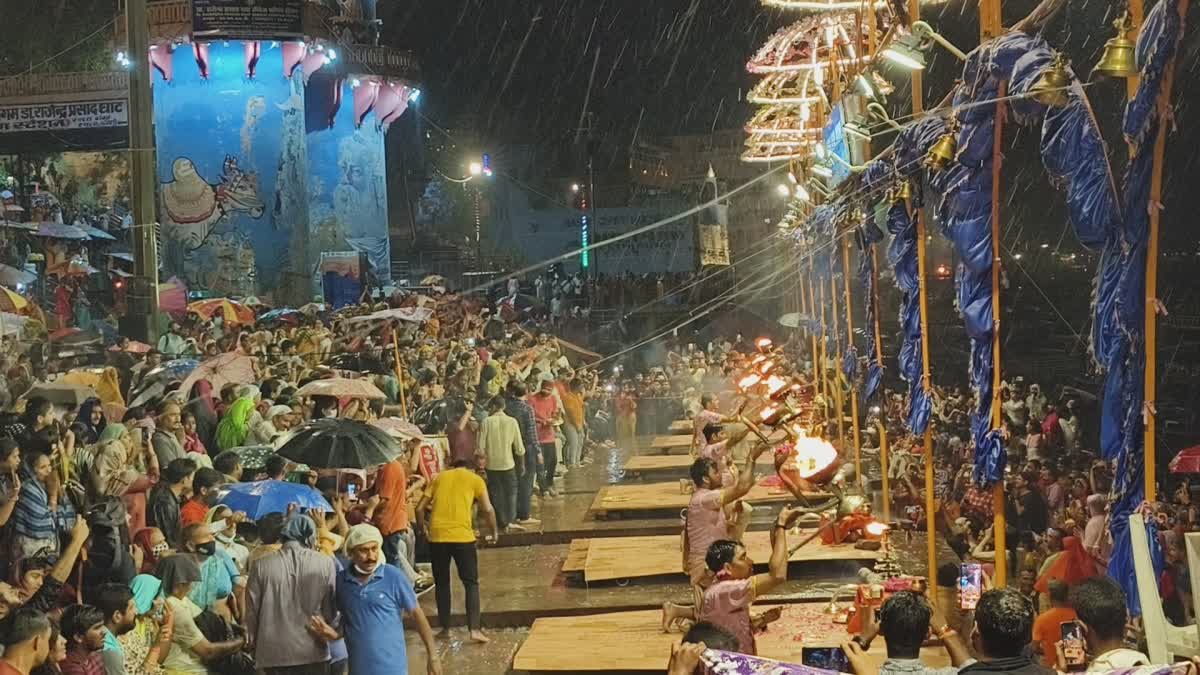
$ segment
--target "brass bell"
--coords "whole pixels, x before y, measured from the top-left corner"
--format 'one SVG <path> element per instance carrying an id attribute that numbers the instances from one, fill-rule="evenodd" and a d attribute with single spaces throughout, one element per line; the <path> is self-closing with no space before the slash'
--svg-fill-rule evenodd
<path id="1" fill-rule="evenodd" d="M 957 129 L 952 125 L 937 141 L 930 149 L 925 159 L 925 166 L 935 171 L 943 170 L 955 158 L 957 149 L 956 133 Z"/>
<path id="2" fill-rule="evenodd" d="M 1062 107 L 1068 104 L 1070 99 L 1068 90 L 1071 84 L 1071 77 L 1067 70 L 1067 61 L 1061 53 L 1056 53 L 1052 64 L 1043 70 L 1037 81 L 1030 87 L 1029 93 L 1034 100 L 1052 107 Z"/>
<path id="3" fill-rule="evenodd" d="M 886 191 L 885 195 L 885 199 L 886 203 L 891 204 L 895 204 L 898 200 L 896 194 L 897 194 L 897 190 L 896 186 L 889 186 Z"/>
<path id="4" fill-rule="evenodd" d="M 896 192 L 896 202 L 907 202 L 911 200 L 913 196 L 911 184 L 909 180 L 905 180 L 900 182 Z"/>
<path id="5" fill-rule="evenodd" d="M 1135 53 L 1136 43 L 1127 37 L 1132 28 L 1132 21 L 1126 12 L 1114 24 L 1118 31 L 1117 35 L 1106 42 L 1102 57 L 1092 71 L 1111 78 L 1130 78 L 1138 75 Z"/>

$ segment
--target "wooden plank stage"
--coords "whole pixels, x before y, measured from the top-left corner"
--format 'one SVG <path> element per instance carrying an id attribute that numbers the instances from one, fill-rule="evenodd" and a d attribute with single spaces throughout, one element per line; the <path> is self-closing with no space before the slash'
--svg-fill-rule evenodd
<path id="1" fill-rule="evenodd" d="M 679 481 L 619 485 L 610 485 L 600 488 L 589 509 L 589 513 L 595 518 L 604 518 L 611 514 L 636 512 L 640 516 L 646 516 L 645 512 L 662 511 L 674 515 L 689 504 L 691 493 L 681 493 Z M 795 500 L 790 492 L 780 487 L 766 487 L 759 483 L 742 499 L 752 504 L 767 503 L 787 503 Z M 808 498 L 815 503 L 831 498 L 829 493 L 807 493 Z"/>
<path id="2" fill-rule="evenodd" d="M 689 434 L 694 432 L 694 422 L 689 419 L 682 419 L 680 420 L 673 421 L 669 428 L 670 432 L 682 434 Z"/>
<path id="3" fill-rule="evenodd" d="M 681 633 L 662 633 L 661 614 L 657 609 L 568 617 L 539 618 L 535 620 L 528 636 L 515 655 L 513 669 L 532 673 L 618 671 L 664 671 L 668 663 L 672 645 L 680 639 Z M 763 633 L 756 635 L 757 650 L 760 656 L 790 663 L 800 663 L 803 647 L 836 647 L 849 638 L 844 625 L 835 624 L 821 611 L 828 603 L 798 603 L 782 605 L 783 616 Z M 921 660 L 929 667 L 949 667 L 948 655 L 941 646 L 922 647 Z M 882 636 L 873 642 L 870 654 L 880 666 L 886 657 L 886 647 Z M 769 609 L 771 605 L 755 603 L 753 611 L 756 615 Z"/>
<path id="4" fill-rule="evenodd" d="M 644 472 L 665 471 L 675 471 L 685 474 L 695 460 L 691 455 L 636 455 L 629 458 L 623 466 L 623 470 L 628 474 L 639 474 Z M 757 465 L 762 466 L 773 466 L 773 454 L 765 453 L 758 458 Z M 744 462 L 738 462 L 740 469 Z"/>
<path id="5" fill-rule="evenodd" d="M 652 438 L 650 448 L 664 454 L 669 453 L 674 450 L 681 450 L 685 452 L 689 451 L 692 438 L 690 435 L 674 435 L 670 436 L 656 436 Z"/>
<path id="6" fill-rule="evenodd" d="M 566 574 L 582 572 L 586 583 L 654 576 L 684 575 L 680 550 L 680 537 L 676 535 L 609 537 L 572 540 L 563 570 Z M 852 544 L 826 545 L 813 541 L 799 549 L 789 558 L 790 562 L 860 561 L 873 562 L 879 558 L 879 552 L 856 549 Z M 766 531 L 747 532 L 743 539 L 749 556 L 760 567 L 765 567 L 770 557 L 770 533 Z M 793 545 L 813 531 L 789 534 L 789 543 Z"/>

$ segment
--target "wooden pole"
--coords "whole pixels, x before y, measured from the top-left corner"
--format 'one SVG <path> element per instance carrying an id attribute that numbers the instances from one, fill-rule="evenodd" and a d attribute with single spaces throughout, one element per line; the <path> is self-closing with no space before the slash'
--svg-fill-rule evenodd
<path id="1" fill-rule="evenodd" d="M 399 387 L 400 401 L 402 408 L 403 417 L 407 420 L 407 413 L 406 396 L 403 372 L 403 367 L 397 339 L 396 330 L 392 330 L 392 340 L 394 353 L 395 369 Z"/>
<path id="2" fill-rule="evenodd" d="M 1000 391 L 1001 373 L 1000 334 L 1000 189 L 1002 150 L 1004 127 L 1004 97 L 1007 91 L 1007 83 L 1002 81 L 996 95 L 1001 100 L 996 102 L 995 128 L 992 134 L 991 159 L 991 347 L 992 370 L 991 391 L 991 429 L 1000 429 L 1001 424 Z M 992 540 L 996 545 L 996 576 L 994 581 L 997 588 L 1008 585 L 1008 545 L 1006 534 L 1008 524 L 1004 510 L 1004 479 L 1002 475 L 992 490 Z M 979 42 L 982 43 L 1000 35 L 1004 28 L 1001 16 L 1001 0 L 979 0 Z"/>
<path id="3" fill-rule="evenodd" d="M 865 483 L 861 463 L 861 446 L 857 392 L 856 384 L 851 382 L 850 391 L 852 440 L 854 448 L 855 469 L 860 487 L 865 490 Z M 854 335 L 851 288 L 849 273 L 849 238 L 843 237 L 841 241 L 843 273 L 846 315 L 846 328 L 848 344 L 853 344 Z"/>
<path id="4" fill-rule="evenodd" d="M 1177 55 L 1168 63 L 1158 103 L 1159 124 L 1155 141 L 1149 201 L 1149 228 L 1146 257 L 1146 286 L 1144 318 L 1145 343 L 1144 396 L 1145 423 L 1144 432 L 1144 473 L 1146 501 L 1154 501 L 1156 496 L 1156 423 L 1157 327 L 1157 271 L 1159 252 L 1160 220 L 1166 137 L 1171 124 L 1169 116 L 1162 114 L 1170 110 Z M 1181 21 L 1185 20 L 1189 0 L 1181 0 L 1178 7 Z M 1131 13 L 1134 2 L 1130 1 Z"/>
<path id="5" fill-rule="evenodd" d="M 1132 25 L 1132 31 L 1135 36 L 1139 31 L 1144 19 L 1144 5 L 1143 0 L 1127 0 L 1126 6 L 1129 13 Z M 1139 75 L 1135 75 L 1126 79 L 1127 85 L 1127 99 L 1132 100 L 1136 94 L 1140 79 Z"/>
<path id="6" fill-rule="evenodd" d="M 917 233 L 919 310 L 920 314 L 922 359 L 923 365 L 922 384 L 927 396 L 932 396 L 930 365 L 926 261 L 926 224 L 925 209 L 917 210 Z M 929 584 L 935 583 L 937 567 L 934 489 L 934 466 L 932 424 L 932 417 L 927 424 L 923 437 L 923 452 L 925 464 L 924 486 L 925 496 L 927 574 Z M 923 112 L 923 78 L 920 70 L 913 70 L 912 76 L 913 115 Z M 909 13 L 914 21 L 920 18 L 920 0 L 909 0 Z M 936 602 L 936 594 L 932 594 L 933 602 Z"/>
<path id="7" fill-rule="evenodd" d="M 814 368 L 817 378 L 815 382 L 817 386 L 817 391 L 821 392 L 824 400 L 824 380 L 823 365 L 820 359 L 820 351 L 818 346 L 817 331 L 815 326 L 817 313 L 816 297 L 814 288 L 815 282 L 814 268 L 810 252 L 809 265 L 809 276 L 808 287 L 810 318 L 814 327 L 811 334 Z M 822 414 L 827 414 L 823 409 Z"/>
<path id="8" fill-rule="evenodd" d="M 883 519 L 884 523 L 891 524 L 890 484 L 888 456 L 888 439 L 886 425 L 882 417 L 876 417 L 876 423 L 880 438 L 880 458 L 882 486 Z M 937 577 L 931 577 L 932 580 Z"/>
<path id="9" fill-rule="evenodd" d="M 831 322 L 834 342 L 835 366 L 831 380 L 837 418 L 837 429 L 839 445 L 839 452 L 843 452 L 845 448 L 844 415 L 844 400 L 842 382 L 842 371 L 840 365 L 842 350 L 840 339 L 838 312 L 838 291 L 833 267 L 834 261 L 832 254 L 829 261 L 830 282 Z"/>

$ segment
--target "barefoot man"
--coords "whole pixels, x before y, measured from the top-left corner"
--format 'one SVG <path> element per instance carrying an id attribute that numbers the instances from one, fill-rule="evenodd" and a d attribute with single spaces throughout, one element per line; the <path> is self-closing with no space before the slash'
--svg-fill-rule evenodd
<path id="1" fill-rule="evenodd" d="M 704 589 L 711 580 L 705 561 L 710 546 L 713 542 L 731 537 L 725 509 L 746 495 L 755 484 L 754 469 L 758 457 L 767 449 L 767 445 L 758 445 L 750 452 L 745 466 L 736 483 L 731 487 L 723 488 L 720 467 L 713 460 L 701 457 L 695 460 L 689 470 L 695 489 L 685 513 L 683 536 L 684 571 L 689 575 L 696 600 L 696 606 L 686 606 L 668 602 L 663 605 L 663 630 L 668 631 L 681 619 L 695 619 L 697 607 L 700 603 Z"/>

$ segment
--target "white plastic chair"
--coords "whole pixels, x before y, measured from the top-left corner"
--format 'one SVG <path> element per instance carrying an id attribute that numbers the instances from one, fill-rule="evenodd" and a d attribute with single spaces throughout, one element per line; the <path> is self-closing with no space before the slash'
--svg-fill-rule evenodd
<path id="1" fill-rule="evenodd" d="M 1142 613 L 1142 619 L 1148 646 L 1148 653 L 1151 663 L 1161 664 L 1172 663 L 1179 657 L 1186 658 L 1200 655 L 1200 635 L 1196 625 L 1181 627 L 1174 626 L 1167 620 L 1163 611 L 1163 603 L 1158 591 L 1158 580 L 1154 572 L 1144 520 L 1139 512 L 1129 515 L 1129 526 L 1138 592 Z M 1192 552 L 1189 544 L 1189 559 Z"/>

